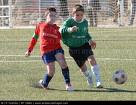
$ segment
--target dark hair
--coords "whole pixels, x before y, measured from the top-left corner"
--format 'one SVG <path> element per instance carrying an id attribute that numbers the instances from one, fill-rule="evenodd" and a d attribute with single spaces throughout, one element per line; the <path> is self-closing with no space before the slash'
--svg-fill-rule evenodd
<path id="1" fill-rule="evenodd" d="M 56 9 L 53 7 L 49 7 L 51 8 L 47 8 L 47 11 L 52 12 L 56 12 Z"/>
<path id="2" fill-rule="evenodd" d="M 50 13 L 48 12 L 56 12 L 56 9 L 54 7 L 51 7 L 47 8 L 45 12 L 45 16 L 46 16 Z"/>
<path id="3" fill-rule="evenodd" d="M 76 11 L 80 11 L 84 12 L 84 7 L 82 5 L 78 4 L 76 4 L 73 9 L 73 13 L 78 12 Z"/>

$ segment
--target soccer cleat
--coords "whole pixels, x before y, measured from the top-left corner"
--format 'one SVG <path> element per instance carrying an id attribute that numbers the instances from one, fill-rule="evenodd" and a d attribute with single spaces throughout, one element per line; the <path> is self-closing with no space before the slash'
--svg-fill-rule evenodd
<path id="1" fill-rule="evenodd" d="M 100 82 L 97 82 L 96 86 L 97 84 L 96 88 L 103 88 L 103 87 Z"/>
<path id="2" fill-rule="evenodd" d="M 40 86 L 41 87 L 45 89 L 49 89 L 43 85 L 43 80 L 41 80 L 38 82 Z"/>
<path id="3" fill-rule="evenodd" d="M 93 81 L 92 76 L 88 76 L 90 77 L 87 77 L 87 82 L 90 87 L 94 86 L 93 85 Z"/>
<path id="4" fill-rule="evenodd" d="M 66 84 L 66 90 L 70 92 L 74 90 L 71 84 Z"/>
<path id="5" fill-rule="evenodd" d="M 97 86 L 97 88 L 104 88 L 102 87 L 104 86 L 101 85 Z"/>

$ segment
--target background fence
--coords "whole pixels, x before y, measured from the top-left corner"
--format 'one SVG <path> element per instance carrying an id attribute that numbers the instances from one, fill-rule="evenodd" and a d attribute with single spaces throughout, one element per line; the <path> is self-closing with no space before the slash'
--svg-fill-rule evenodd
<path id="1" fill-rule="evenodd" d="M 82 4 L 85 8 L 85 13 L 91 26 L 104 27 L 109 27 L 128 26 L 132 8 L 131 0 L 99 0 L 99 4 L 97 1 L 98 0 L 0 0 L 0 28 L 8 27 L 12 28 L 21 27 L 26 27 L 33 26 L 38 22 L 42 20 L 45 20 L 44 13 L 47 7 L 52 6 L 56 7 L 58 11 L 58 17 L 57 23 L 59 24 L 69 16 L 71 15 L 72 7 L 76 4 Z M 94 6 L 94 8 L 92 8 L 91 2 L 88 1 L 95 1 Z M 135 26 L 136 25 L 136 21 L 134 19 L 134 23 L 133 26 Z"/>

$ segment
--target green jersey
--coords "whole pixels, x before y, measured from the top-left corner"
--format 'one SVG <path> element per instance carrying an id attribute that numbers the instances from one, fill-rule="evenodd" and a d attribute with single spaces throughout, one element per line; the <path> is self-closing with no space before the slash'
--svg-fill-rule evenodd
<path id="1" fill-rule="evenodd" d="M 60 31 L 61 31 L 62 39 L 63 43 L 69 47 L 79 47 L 85 44 L 85 43 L 89 43 L 88 42 L 91 38 L 91 37 L 88 31 L 88 21 L 85 19 L 84 19 L 80 22 L 75 21 L 73 18 L 68 18 L 64 23 L 61 28 Z M 78 28 L 76 32 L 69 32 L 69 28 L 75 26 Z"/>

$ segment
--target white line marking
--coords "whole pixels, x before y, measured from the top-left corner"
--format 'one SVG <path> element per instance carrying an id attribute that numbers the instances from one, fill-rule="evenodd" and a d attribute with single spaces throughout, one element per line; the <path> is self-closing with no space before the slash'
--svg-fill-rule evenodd
<path id="1" fill-rule="evenodd" d="M 119 58 L 96 58 L 97 60 L 106 61 L 136 61 L 136 59 L 134 58 L 123 58 L 125 59 Z M 0 60 L 0 63 L 12 63 L 21 62 L 19 63 L 24 62 L 41 62 L 39 61 L 43 62 L 42 61 L 41 59 L 39 60 L 21 60 L 23 61 L 19 60 L 19 61 L 14 60 L 13 62 L 13 60 L 9 61 L 11 60 L 7 60 L 3 59 L 5 60 Z M 23 55 L 0 55 L 0 57 L 26 57 Z M 72 57 L 65 57 L 67 61 L 73 61 Z M 32 57 L 37 57 L 42 58 L 40 57 L 42 56 L 38 56 L 34 55 L 35 56 L 29 56 Z"/>
<path id="2" fill-rule="evenodd" d="M 25 55 L 0 55 L 0 57 L 25 57 Z M 41 56 L 37 56 L 33 55 L 35 56 L 29 56 L 32 57 L 39 57 Z"/>
<path id="3" fill-rule="evenodd" d="M 119 58 L 97 58 L 95 59 L 101 60 L 105 60 L 118 61 L 136 61 L 136 59 L 132 58 L 123 58 L 125 59 Z"/>
<path id="4" fill-rule="evenodd" d="M 22 63 L 25 62 L 23 63 L 28 62 L 40 62 L 42 60 L 25 60 L 23 61 L 0 61 L 0 63 Z"/>

